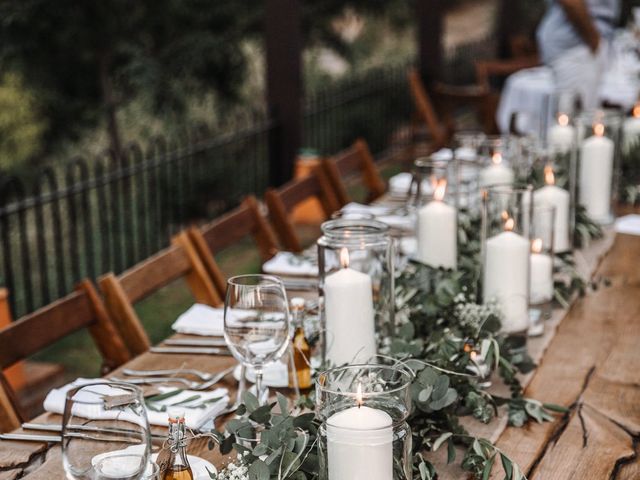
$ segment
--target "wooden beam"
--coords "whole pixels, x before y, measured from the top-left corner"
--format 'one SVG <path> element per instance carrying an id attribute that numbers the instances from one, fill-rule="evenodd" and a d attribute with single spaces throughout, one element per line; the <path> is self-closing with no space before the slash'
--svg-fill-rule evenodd
<path id="1" fill-rule="evenodd" d="M 302 134 L 302 95 L 301 50 L 302 46 L 301 31 L 301 12 L 299 0 L 266 0 L 265 35 L 267 70 L 267 101 L 269 113 L 276 122 L 276 127 L 269 137 L 270 182 L 272 186 L 278 186 L 292 179 L 295 159 L 301 144 Z"/>
<path id="2" fill-rule="evenodd" d="M 418 56 L 420 73 L 427 84 L 430 84 L 441 77 L 442 62 L 443 54 L 442 49 L 444 4 L 443 0 L 417 0 L 416 5 L 417 28 L 418 44 Z"/>

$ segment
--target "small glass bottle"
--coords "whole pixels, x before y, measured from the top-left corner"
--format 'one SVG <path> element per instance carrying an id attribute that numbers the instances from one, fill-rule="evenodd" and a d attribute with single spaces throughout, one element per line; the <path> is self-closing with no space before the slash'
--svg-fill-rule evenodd
<path id="1" fill-rule="evenodd" d="M 303 324 L 305 309 L 305 299 L 296 297 L 291 300 L 291 315 L 294 332 L 292 340 L 293 360 L 295 372 L 290 370 L 289 375 L 289 386 L 293 388 L 295 385 L 294 373 L 297 376 L 298 389 L 309 389 L 312 385 L 310 364 L 309 366 L 311 350 L 305 335 Z"/>
<path id="2" fill-rule="evenodd" d="M 170 455 L 167 467 L 163 474 L 162 480 L 195 480 L 188 460 L 186 452 L 187 445 L 185 419 L 183 413 L 176 413 L 169 416 L 169 432 L 167 444 Z"/>

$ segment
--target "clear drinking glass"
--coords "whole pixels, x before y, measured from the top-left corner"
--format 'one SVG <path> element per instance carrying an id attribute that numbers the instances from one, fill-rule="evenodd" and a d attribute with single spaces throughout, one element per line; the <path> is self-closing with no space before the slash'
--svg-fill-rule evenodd
<path id="1" fill-rule="evenodd" d="M 73 388 L 67 392 L 63 416 L 62 445 L 63 466 L 68 480 L 90 480 L 113 479 L 142 480 L 149 462 L 150 446 L 149 426 L 142 391 L 133 385 L 117 382 L 97 381 Z"/>
<path id="2" fill-rule="evenodd" d="M 284 286 L 281 280 L 274 276 L 250 274 L 232 277 L 228 281 L 224 314 L 224 336 L 230 351 L 237 360 L 247 367 L 251 367 L 255 370 L 257 396 L 261 401 L 264 393 L 262 379 L 264 366 L 279 359 L 286 350 L 290 339 L 288 301 Z"/>

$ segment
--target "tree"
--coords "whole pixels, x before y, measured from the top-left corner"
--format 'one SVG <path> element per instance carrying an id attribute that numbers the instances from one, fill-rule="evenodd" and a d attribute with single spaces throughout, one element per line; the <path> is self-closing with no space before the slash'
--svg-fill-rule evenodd
<path id="1" fill-rule="evenodd" d="M 242 38 L 256 33 L 261 3 L 257 0 L 244 0 L 240 2 L 213 2 L 206 0 L 55 0 L 5 0 L 0 5 L 0 63 L 4 69 L 15 69 L 21 73 L 26 85 L 36 91 L 48 124 L 46 139 L 49 147 L 61 138 L 76 138 L 87 128 L 105 118 L 113 152 L 121 152 L 122 140 L 117 118 L 118 108 L 142 92 L 150 96 L 156 109 L 182 107 L 186 92 L 215 89 L 224 96 L 233 96 L 244 75 L 245 59 L 241 49 Z"/>

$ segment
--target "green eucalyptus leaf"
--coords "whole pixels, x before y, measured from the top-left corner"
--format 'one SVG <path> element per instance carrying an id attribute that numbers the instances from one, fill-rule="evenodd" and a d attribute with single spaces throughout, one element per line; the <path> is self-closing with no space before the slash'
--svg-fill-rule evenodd
<path id="1" fill-rule="evenodd" d="M 482 474 L 481 480 L 488 480 L 495 460 L 495 455 L 494 455 L 487 460 L 483 469 Z"/>
<path id="2" fill-rule="evenodd" d="M 429 407 L 434 410 L 440 410 L 450 405 L 456 401 L 458 396 L 457 392 L 454 388 L 449 388 L 443 397 L 437 400 L 430 401 Z"/>
<path id="3" fill-rule="evenodd" d="M 451 432 L 446 432 L 442 434 L 434 441 L 432 448 L 432 451 L 437 451 L 442 444 L 449 438 L 452 437 L 453 433 Z"/>
<path id="4" fill-rule="evenodd" d="M 502 464 L 505 474 L 505 480 L 511 480 L 513 477 L 513 463 L 508 457 L 502 453 L 500 453 L 500 456 Z"/>
<path id="5" fill-rule="evenodd" d="M 249 476 L 249 480 L 270 480 L 270 472 L 268 467 L 266 463 L 259 459 L 256 459 L 250 466 L 248 470 Z"/>
<path id="6" fill-rule="evenodd" d="M 449 438 L 448 440 L 447 447 L 447 463 L 450 464 L 454 462 L 456 457 L 456 450 L 453 438 Z"/>
<path id="7" fill-rule="evenodd" d="M 245 391 L 242 396 L 242 400 L 248 412 L 251 413 L 255 410 L 260 407 L 257 397 L 249 391 Z"/>

